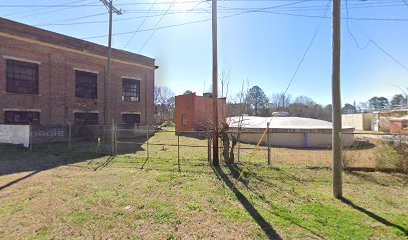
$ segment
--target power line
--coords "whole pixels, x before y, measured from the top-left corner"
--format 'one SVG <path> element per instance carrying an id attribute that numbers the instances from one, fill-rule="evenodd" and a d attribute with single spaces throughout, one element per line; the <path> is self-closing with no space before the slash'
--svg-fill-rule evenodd
<path id="1" fill-rule="evenodd" d="M 346 9 L 347 19 L 346 24 L 348 32 L 351 36 L 357 47 L 358 48 L 361 50 L 363 50 L 367 48 L 370 44 L 371 43 L 376 47 L 383 53 L 391 59 L 396 63 L 406 70 L 408 70 L 408 67 L 402 63 L 391 54 L 387 51 L 371 38 L 364 32 L 360 29 L 357 29 L 369 40 L 365 46 L 363 47 L 360 46 L 357 40 L 349 28 L 349 23 L 348 18 L 349 20 L 349 14 L 347 6 L 348 0 L 346 0 Z M 404 0 L 403 0 L 404 2 L 406 1 Z"/>
<path id="2" fill-rule="evenodd" d="M 155 31 L 159 29 L 182 26 L 191 24 L 204 22 L 209 21 L 212 19 L 210 17 L 209 19 L 205 19 L 201 20 L 188 22 L 179 24 L 168 25 L 163 27 L 157 27 L 158 23 L 154 28 L 150 29 L 147 29 L 136 31 L 125 32 L 113 34 L 114 35 L 121 35 L 132 34 L 136 32 Z M 254 12 L 254 10 L 247 10 L 249 11 L 245 11 L 229 15 L 218 17 L 219 18 L 227 18 L 235 16 Z M 266 9 L 276 8 L 281 6 L 285 6 L 299 3 L 309 1 L 311 0 L 302 0 L 294 3 L 293 2 L 289 4 L 278 5 L 271 7 L 267 7 Z M 108 35 L 101 35 L 99 36 L 95 36 L 83 38 L 84 39 L 91 39 L 105 37 Z M 257 10 L 261 9 L 265 9 L 263 8 L 260 8 Z"/>
<path id="3" fill-rule="evenodd" d="M 358 30 L 369 40 L 367 44 L 367 46 L 371 43 L 383 53 L 392 60 L 406 70 L 408 70 L 408 67 L 405 65 L 400 61 L 396 58 L 390 53 L 387 51 L 375 41 L 371 38 L 362 30 L 352 23 L 356 28 Z"/>
<path id="4" fill-rule="evenodd" d="M 219 18 L 227 18 L 231 17 L 245 14 L 250 13 L 264 13 L 280 15 L 289 16 L 324 19 L 332 19 L 328 16 L 309 15 L 285 13 L 274 11 L 250 10 L 252 11 L 244 11 L 237 13 L 229 15 L 220 16 Z M 157 28 L 157 30 L 183 26 L 193 24 L 205 22 L 212 20 L 210 19 L 201 19 L 203 20 L 192 21 L 178 24 L 174 24 L 155 28 L 146 29 L 142 29 L 137 32 L 155 31 Z M 358 21 L 381 21 L 388 22 L 388 21 L 407 22 L 408 19 L 390 18 L 362 18 L 350 17 L 349 20 Z M 98 35 L 96 36 L 91 36 L 82 39 L 93 39 L 107 37 L 107 35 Z M 132 34 L 136 31 L 128 31 L 126 32 L 116 33 L 112 35 L 123 35 Z M 341 19 L 346 19 L 345 17 Z"/>
<path id="5" fill-rule="evenodd" d="M 283 97 L 284 97 L 289 89 L 303 62 L 306 56 L 314 42 L 319 32 L 323 21 L 322 21 L 325 16 L 326 18 L 328 10 L 331 4 L 331 1 L 329 0 L 327 2 L 326 8 L 323 14 L 315 31 L 311 40 L 308 45 L 308 46 L 301 59 L 299 63 L 296 68 L 296 69 L 289 82 L 284 92 Z"/>
<path id="6" fill-rule="evenodd" d="M 173 6 L 176 1 L 177 0 L 174 0 L 171 5 L 167 8 L 167 10 L 161 17 L 156 24 L 154 28 L 156 28 L 151 34 L 141 47 L 139 50 L 139 54 L 141 51 L 148 42 L 156 32 L 157 31 L 157 27 L 160 23 L 164 17 L 167 13 L 168 9 L 169 11 L 172 6 Z"/>
<path id="7" fill-rule="evenodd" d="M 126 49 L 129 44 L 133 39 L 136 34 L 140 29 L 143 24 L 144 24 L 147 19 L 147 18 L 146 16 L 138 27 L 134 34 L 131 37 L 126 44 L 124 48 Z M 150 7 L 149 12 L 152 9 L 157 2 L 159 0 L 155 0 L 155 1 Z"/>
<path id="8" fill-rule="evenodd" d="M 366 18 L 346 17 L 341 20 L 361 21 L 386 22 L 407 22 L 408 18 Z M 110 21 L 104 20 L 97 20 L 93 21 L 74 22 L 64 23 L 52 23 L 36 24 L 32 26 L 38 27 L 49 26 L 65 26 L 76 25 L 93 24 L 106 23 Z M 317 15 L 294 14 L 290 13 L 281 12 L 275 11 L 253 11 L 254 14 L 256 12 L 261 13 L 278 15 L 298 17 L 311 18 L 321 18 L 321 16 Z M 113 19 L 113 21 L 122 21 L 138 19 L 143 18 L 151 18 L 160 16 L 163 14 L 154 14 L 152 15 L 147 15 L 132 17 L 121 18 L 117 19 Z M 88 18 L 108 14 L 106 13 L 101 13 L 99 14 L 89 15 L 87 16 L 62 20 L 60 22 L 76 20 Z M 188 12 L 176 12 L 174 13 L 167 13 L 167 15 L 171 15 L 185 13 L 190 13 Z M 329 19 L 331 18 L 326 16 L 324 19 Z M 178 24 L 174 25 L 178 27 Z M 135 31 L 130 32 L 134 33 Z M 196 22 L 191 22 L 194 23 Z"/>
<path id="9" fill-rule="evenodd" d="M 110 22 L 107 20 L 104 20 L 100 21 L 90 21 L 86 22 L 62 23 L 54 23 L 36 24 L 32 26 L 38 27 L 46 26 L 50 26 L 69 25 L 77 25 L 84 24 L 97 23 L 101 23 Z M 89 18 L 97 16 L 100 16 L 108 14 L 107 12 L 103 12 L 103 13 L 88 15 L 76 18 L 72 18 L 60 20 L 59 22 L 64 22 L 76 20 Z M 114 18 L 113 22 L 115 20 Z"/>
<path id="10" fill-rule="evenodd" d="M 314 10 L 321 10 L 323 6 L 316 8 L 316 6 L 287 6 L 294 4 L 293 2 L 289 4 L 280 5 L 280 12 L 274 11 L 269 11 L 268 8 L 277 8 L 277 6 L 266 7 L 262 8 L 243 8 L 231 7 L 223 6 L 224 10 L 219 11 L 222 12 L 229 12 L 234 11 L 238 13 L 245 11 L 268 13 L 279 15 L 283 15 L 300 17 L 315 18 L 322 18 L 318 15 L 312 15 L 289 13 L 285 13 L 281 11 L 291 11 Z M 77 20 L 87 18 L 87 16 L 85 17 L 75 18 L 63 20 L 58 23 L 38 24 L 34 26 L 66 26 L 71 25 L 90 24 L 103 23 L 108 21 L 88 21 L 84 22 L 60 23 L 64 21 Z M 408 21 L 408 19 L 400 18 L 360 18 L 351 18 L 347 16 L 346 20 L 373 21 L 397 21 L 404 22 Z M 194 10 L 198 5 L 207 1 L 186 1 L 189 2 L 199 2 L 196 6 L 191 9 L 186 11 L 178 10 L 171 10 L 175 12 L 167 11 L 167 15 L 171 14 L 184 13 L 209 13 L 207 9 L 201 10 Z M 120 21 L 132 19 L 145 18 L 152 17 L 161 16 L 161 14 L 157 14 L 155 15 L 150 15 L 118 19 L 114 19 L 114 21 Z M 146 12 L 146 10 L 128 10 L 127 13 L 141 13 Z M 350 1 L 355 1 L 353 0 L 348 0 L 346 3 L 346 9 L 351 8 L 348 3 Z M 88 17 L 101 15 L 106 13 L 91 15 Z M 165 10 L 155 10 L 158 12 L 161 12 Z M 152 13 L 151 9 L 146 13 Z M 305 2 L 309 2 L 312 0 L 304 1 Z M 58 11 L 62 9 L 56 10 Z M 400 0 L 397 1 L 400 2 Z"/>
<path id="11" fill-rule="evenodd" d="M 15 18 L 23 18 L 31 16 L 35 16 L 37 15 L 50 13 L 63 10 L 69 9 L 72 7 L 68 7 L 62 8 L 68 4 L 70 4 L 82 2 L 87 2 L 90 0 L 81 0 L 77 1 L 69 2 L 63 4 L 55 5 L 57 7 L 62 9 L 56 9 L 49 11 L 48 7 L 44 7 L 44 6 L 37 9 L 33 9 L 28 11 L 14 13 L 8 14 L 3 17 L 6 17 L 15 16 Z M 23 13 L 29 13 L 31 12 L 37 12 L 29 14 L 21 15 Z M 42 11 L 40 10 L 45 10 L 47 11 Z M 40 11 L 41 12 L 39 12 L 36 11 Z"/>
<path id="12" fill-rule="evenodd" d="M 368 47 L 369 43 L 368 41 L 367 44 L 365 46 L 361 47 L 356 38 L 353 34 L 349 26 L 349 15 L 348 0 L 346 0 L 346 15 L 347 13 L 346 22 L 346 28 L 348 32 L 351 36 L 356 45 L 359 49 L 364 49 Z"/>
<path id="13" fill-rule="evenodd" d="M 96 4 L 75 4 L 73 3 L 84 2 L 88 0 L 82 0 L 80 1 L 69 2 L 62 4 L 49 5 L 43 4 L 32 4 L 28 5 L 28 4 L 23 5 L 13 4 L 0 4 L 0 7 L 5 8 L 53 8 L 68 7 L 72 8 L 87 7 L 98 7 L 101 5 L 94 3 Z M 296 2 L 296 0 L 224 0 L 221 2 L 246 2 L 244 3 L 252 2 L 250 3 L 257 2 Z M 369 1 L 355 0 L 351 0 L 351 1 L 360 3 L 362 5 L 369 5 L 378 3 L 383 4 L 387 3 L 388 4 L 394 2 L 401 2 L 400 0 L 390 1 L 385 0 Z M 130 6 L 147 5 L 151 5 L 151 2 L 140 2 L 136 3 L 129 3 L 115 4 L 118 6 Z M 193 0 L 189 1 L 179 1 L 175 4 L 197 3 L 204 2 L 201 0 Z M 164 5 L 171 4 L 171 2 L 156 2 L 155 5 Z M 322 2 L 326 0 L 307 0 L 307 2 Z M 406 4 L 407 4 L 407 0 L 401 0 Z M 39 9 L 34 9 L 37 10 Z"/>

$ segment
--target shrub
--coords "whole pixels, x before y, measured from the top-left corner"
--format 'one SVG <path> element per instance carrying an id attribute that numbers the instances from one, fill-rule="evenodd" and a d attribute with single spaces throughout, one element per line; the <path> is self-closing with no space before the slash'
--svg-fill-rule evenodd
<path id="1" fill-rule="evenodd" d="M 397 144 L 392 143 L 394 142 L 384 142 L 380 147 L 378 152 L 376 156 L 376 168 L 380 171 L 384 169 L 393 169 L 404 173 L 408 173 L 408 145 L 403 143 Z"/>

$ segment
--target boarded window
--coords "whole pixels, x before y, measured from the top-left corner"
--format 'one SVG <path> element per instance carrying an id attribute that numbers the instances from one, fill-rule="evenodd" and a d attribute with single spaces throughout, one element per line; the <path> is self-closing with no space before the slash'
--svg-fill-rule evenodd
<path id="1" fill-rule="evenodd" d="M 38 75 L 38 64 L 14 60 L 9 60 L 9 58 L 6 62 L 6 91 L 12 93 L 36 94 L 40 93 L 39 92 Z"/>
<path id="2" fill-rule="evenodd" d="M 140 102 L 140 80 L 128 79 L 122 79 L 122 100 L 126 101 L 135 102 Z"/>
<path id="3" fill-rule="evenodd" d="M 186 114 L 182 114 L 182 125 L 185 126 L 187 125 L 187 121 Z"/>
<path id="4" fill-rule="evenodd" d="M 80 71 L 75 71 L 75 96 L 79 98 L 85 98 L 96 99 L 97 97 L 97 74 L 88 72 Z"/>
<path id="5" fill-rule="evenodd" d="M 140 123 L 140 114 L 122 114 L 122 122 L 126 124 L 131 124 Z"/>
<path id="6" fill-rule="evenodd" d="M 26 111 L 5 111 L 5 123 L 8 124 L 40 124 L 40 112 Z"/>
<path id="7" fill-rule="evenodd" d="M 74 116 L 74 121 L 75 125 L 97 125 L 98 123 L 98 113 L 75 113 Z"/>

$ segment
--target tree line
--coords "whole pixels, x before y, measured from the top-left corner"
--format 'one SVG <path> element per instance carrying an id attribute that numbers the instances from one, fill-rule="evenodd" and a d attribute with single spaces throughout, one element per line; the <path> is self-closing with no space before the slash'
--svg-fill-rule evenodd
<path id="1" fill-rule="evenodd" d="M 235 97 L 228 99 L 227 108 L 227 117 L 232 116 L 239 116 L 245 114 L 252 116 L 264 116 L 262 117 L 272 116 L 272 112 L 288 112 L 289 116 L 319 119 L 328 121 L 332 121 L 332 104 L 324 105 L 316 103 L 313 99 L 307 96 L 301 96 L 293 97 L 292 95 L 283 93 L 274 93 L 269 98 L 261 87 L 257 86 L 253 86 L 244 90 L 244 83 L 241 90 Z M 345 103 L 342 109 L 342 113 L 346 113 L 367 112 L 388 110 L 392 108 L 407 108 L 408 102 L 408 88 L 406 89 L 401 89 L 402 93 L 396 94 L 390 99 L 383 97 L 374 96 L 367 101 L 358 103 Z M 154 98 L 156 123 L 162 123 L 168 120 L 172 121 L 174 116 L 175 104 L 175 93 L 169 87 L 163 86 L 155 86 L 154 91 Z M 187 90 L 183 94 L 189 94 L 193 91 Z"/>
<path id="2" fill-rule="evenodd" d="M 346 103 L 342 109 L 344 113 L 369 112 L 378 111 L 387 111 L 393 109 L 404 109 L 408 108 L 408 96 L 407 92 L 403 91 L 403 92 L 399 94 L 395 94 L 391 99 L 387 99 L 386 97 L 380 96 L 381 97 L 375 96 L 371 98 L 365 102 L 361 102 L 357 104 L 355 102 L 352 104 Z"/>
<path id="3" fill-rule="evenodd" d="M 289 116 L 313 118 L 331 121 L 331 114 L 332 108 L 331 104 L 327 105 L 322 105 L 315 102 L 312 98 L 305 96 L 292 97 L 292 95 L 283 93 L 277 93 L 273 94 L 268 98 L 263 89 L 258 86 L 254 86 L 245 91 L 239 92 L 234 99 L 228 103 L 228 115 L 233 116 L 238 116 L 244 114 L 252 116 L 265 116 L 263 117 L 272 116 L 272 112 L 288 112 Z"/>

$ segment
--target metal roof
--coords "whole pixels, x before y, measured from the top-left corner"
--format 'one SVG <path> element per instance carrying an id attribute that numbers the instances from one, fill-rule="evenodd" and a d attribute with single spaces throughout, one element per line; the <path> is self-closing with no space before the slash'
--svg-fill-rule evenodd
<path id="1" fill-rule="evenodd" d="M 315 119 L 298 117 L 268 117 L 246 116 L 237 116 L 233 117 L 227 118 L 227 122 L 231 128 L 235 128 L 239 127 L 246 128 L 267 128 L 267 122 L 270 122 L 270 128 L 279 129 L 332 129 L 332 123 L 327 121 Z M 349 129 L 354 128 L 347 126 L 343 126 L 343 129 Z"/>

